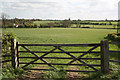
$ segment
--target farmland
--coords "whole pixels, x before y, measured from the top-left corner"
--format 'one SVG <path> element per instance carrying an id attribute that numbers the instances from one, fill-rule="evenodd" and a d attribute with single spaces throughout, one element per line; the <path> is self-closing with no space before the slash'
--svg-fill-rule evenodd
<path id="1" fill-rule="evenodd" d="M 116 32 L 116 30 L 112 29 L 91 29 L 75 28 L 5 28 L 7 29 L 2 29 L 3 32 L 12 32 L 16 34 L 17 41 L 19 41 L 19 43 L 36 43 L 45 44 L 49 43 L 62 44 L 72 44 L 89 43 L 100 43 L 101 40 L 104 40 L 104 38 L 108 33 L 112 32 Z M 62 49 L 66 50 L 67 51 L 76 51 L 74 50 L 81 51 L 86 51 L 90 49 L 92 47 L 85 47 L 87 48 L 81 47 L 63 47 Z M 35 51 L 35 50 L 40 51 L 48 51 L 54 48 L 52 47 L 28 47 L 30 50 Z M 52 63 L 65 63 L 69 61 L 71 60 L 52 60 L 54 59 L 49 60 L 45 59 L 47 62 Z M 54 55 L 52 54 L 47 55 L 46 57 L 63 57 L 67 57 L 69 56 L 65 54 L 61 54 L 55 53 Z M 88 54 L 85 56 L 83 57 L 90 58 L 100 58 L 100 55 L 96 54 Z M 100 64 L 100 61 L 96 60 L 92 61 L 93 60 L 86 60 L 85 62 L 89 63 L 90 64 Z M 18 56 L 27 57 L 35 57 L 31 54 L 27 53 L 22 53 Z M 33 60 L 34 59 L 20 59 L 20 62 L 29 62 Z M 81 70 L 92 70 L 91 68 L 81 67 L 78 66 L 77 68 Z M 111 45 L 110 48 L 112 50 L 118 50 L 118 47 L 115 45 Z M 112 54 L 110 54 L 110 58 L 113 59 L 117 59 L 117 53 L 116 55 Z M 35 64 L 33 65 L 28 66 L 28 68 L 37 66 L 39 67 L 44 67 L 36 64 Z M 114 67 L 118 65 L 116 65 L 112 63 L 110 63 L 110 67 Z M 73 54 L 72 52 L 72 55 L 76 56 L 76 57 L 80 55 L 78 54 Z M 100 48 L 98 48 L 94 50 L 99 52 Z M 64 69 L 68 69 L 69 67 L 64 66 Z M 25 51 L 24 50 L 21 46 L 20 49 L 21 50 Z M 40 53 L 42 54 L 39 54 L 35 53 L 40 56 L 44 54 Z M 36 61 L 36 62 L 40 63 L 41 62 L 40 60 Z M 59 68 L 57 67 L 60 67 L 56 65 L 55 67 Z M 97 67 L 96 67 L 94 68 L 101 69 Z M 49 67 L 47 66 L 43 66 L 45 67 Z M 75 62 L 78 63 L 80 62 Z M 22 66 L 21 64 L 20 66 Z"/>
<path id="2" fill-rule="evenodd" d="M 90 28 L 111 28 L 115 29 L 117 28 L 117 24 L 118 24 L 117 20 L 72 20 L 69 18 L 70 19 L 60 20 L 49 20 L 35 19 L 20 19 L 16 18 L 14 19 L 6 19 L 5 24 L 6 25 L 2 25 L 4 29 L 5 28 L 16 28 L 17 24 L 18 26 L 18 28 L 87 28 L 85 27 Z"/>
<path id="3" fill-rule="evenodd" d="M 117 23 L 119 22 L 115 21 L 89 21 L 85 20 L 84 22 L 84 20 L 80 21 L 76 21 L 72 20 L 70 21 L 71 25 L 70 24 L 69 28 L 72 27 L 74 28 L 80 26 L 78 27 L 83 27 L 96 28 L 117 28 Z M 61 25 L 58 27 L 61 27 L 63 21 L 62 20 L 54 21 L 49 21 L 45 20 L 47 21 L 34 21 L 33 23 L 38 26 L 51 26 L 49 25 L 50 23 L 54 25 L 57 23 L 57 25 Z M 94 25 L 93 26 L 93 24 L 94 24 Z"/>
<path id="4" fill-rule="evenodd" d="M 46 0 L 40 1 L 36 0 L 32 1 L 16 0 L 12 1 L 8 0 L 3 0 L 1 6 L 2 12 L 1 12 L 0 24 L 1 44 L 0 49 L 1 47 L 1 56 L 0 60 L 2 70 L 0 70 L 0 80 L 7 80 L 5 79 L 12 80 L 10 79 L 17 80 L 74 80 L 120 80 L 120 15 L 119 17 L 120 12 L 120 8 L 118 0 L 114 0 L 110 1 L 102 0 L 95 1 L 89 0 L 90 1 L 84 0 L 54 0 L 50 1 Z"/>
<path id="5" fill-rule="evenodd" d="M 0 21 L 1 46 L 0 47 L 1 51 L 1 56 L 0 60 L 1 66 L 0 73 L 0 80 L 12 80 L 10 79 L 17 80 L 120 80 L 120 14 L 120 8 L 118 0 L 114 0 L 110 1 L 102 0 L 95 1 L 89 0 L 90 1 L 84 0 L 54 0 L 50 1 L 46 0 L 40 1 L 36 0 L 32 1 L 32 0 L 28 1 L 22 0 L 11 0 L 13 1 L 7 0 L 3 0 L 1 6 L 2 11 Z"/>
<path id="6" fill-rule="evenodd" d="M 116 32 L 116 30 L 108 29 L 90 29 L 74 28 L 14 28 L 10 29 L 12 28 L 6 28 L 8 29 L 3 29 L 3 32 L 6 32 L 7 31 L 15 33 L 17 38 L 17 41 L 19 41 L 19 43 L 27 43 L 46 44 L 50 43 L 49 44 L 51 43 L 58 44 L 73 44 L 88 43 L 100 43 L 101 40 L 104 40 L 104 38 L 108 33 L 112 32 Z M 118 49 L 117 46 L 113 45 L 111 45 L 110 49 L 113 50 L 115 49 L 116 50 Z M 33 48 L 33 50 L 34 50 L 38 49 L 39 51 L 39 48 Z M 40 49 L 41 50 L 45 50 L 46 48 L 41 49 L 43 48 Z M 85 50 L 84 48 L 81 49 Z M 51 49 L 50 47 L 49 49 Z"/>
<path id="7" fill-rule="evenodd" d="M 108 33 L 115 32 L 116 32 L 116 30 L 110 29 L 91 29 L 75 28 L 9 28 L 1 30 L 4 32 L 11 32 L 15 33 L 17 40 L 18 41 L 20 42 L 18 43 L 34 43 L 39 44 L 37 43 L 42 44 L 52 44 L 50 43 L 54 44 L 52 43 L 57 44 L 73 44 L 88 43 L 100 43 L 101 40 L 104 40 L 104 37 L 106 37 Z M 113 45 L 109 48 L 113 50 L 114 49 L 118 50 L 116 49 L 118 49 L 117 46 Z"/>
<path id="8" fill-rule="evenodd" d="M 19 28 L 21 29 L 17 28 L 6 28 L 8 29 L 3 29 L 3 32 L 9 31 L 15 33 L 17 38 L 20 43 L 92 43 L 99 42 L 104 39 L 104 38 L 108 33 L 112 32 L 116 32 L 116 30 L 104 29 L 89 29 L 73 28 L 66 28 L 68 29 L 64 28 Z"/>

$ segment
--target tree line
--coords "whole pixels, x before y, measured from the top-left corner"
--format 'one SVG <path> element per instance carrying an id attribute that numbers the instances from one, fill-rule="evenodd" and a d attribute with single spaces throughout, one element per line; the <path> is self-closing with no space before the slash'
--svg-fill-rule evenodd
<path id="1" fill-rule="evenodd" d="M 115 26 L 118 24 L 114 24 L 111 22 L 118 22 L 115 20 L 107 20 L 107 19 L 102 21 L 98 21 L 86 20 L 87 21 L 83 20 L 79 20 L 81 19 L 76 20 L 72 20 L 69 18 L 70 19 L 60 20 L 49 20 L 35 19 L 23 19 L 25 18 L 21 19 L 17 18 L 12 19 L 8 19 L 9 16 L 5 14 L 2 14 L 1 18 L 2 18 L 0 21 L 1 22 L 2 20 L 2 28 L 48 28 L 57 27 L 61 27 L 66 28 L 71 27 L 72 24 L 75 24 L 77 28 L 78 27 L 81 27 L 81 25 L 111 25 Z M 38 25 L 34 23 L 36 21 L 50 21 L 44 24 L 38 24 Z"/>

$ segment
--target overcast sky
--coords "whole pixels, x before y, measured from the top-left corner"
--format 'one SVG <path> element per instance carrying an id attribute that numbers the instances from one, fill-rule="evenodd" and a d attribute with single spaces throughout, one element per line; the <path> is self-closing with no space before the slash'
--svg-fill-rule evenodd
<path id="1" fill-rule="evenodd" d="M 73 19 L 90 20 L 97 20 L 114 19 L 118 20 L 118 1 L 120 0 L 0 0 L 0 13 L 3 12 L 9 15 L 11 19 L 12 18 L 16 17 L 19 18 L 31 18 L 48 19 L 66 19 L 70 18 Z"/>

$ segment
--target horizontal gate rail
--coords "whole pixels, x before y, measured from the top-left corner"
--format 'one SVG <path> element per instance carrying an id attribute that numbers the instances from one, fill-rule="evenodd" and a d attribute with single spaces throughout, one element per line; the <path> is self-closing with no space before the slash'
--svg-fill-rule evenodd
<path id="1" fill-rule="evenodd" d="M 59 63 L 49 63 L 47 64 L 56 65 L 66 65 L 79 66 L 89 66 L 87 65 L 94 66 L 100 66 L 102 65 L 96 64 L 86 64 L 88 65 L 82 64 L 71 64 Z M 31 64 L 36 64 L 47 65 L 46 63 L 29 63 Z M 19 64 L 29 64 L 25 62 L 24 62 L 20 62 Z"/>
<path id="2" fill-rule="evenodd" d="M 2 55 L 2 57 L 11 57 L 13 55 Z M 0 57 L 1 57 L 1 56 L 0 55 Z"/>
<path id="3" fill-rule="evenodd" d="M 3 58 L 2 61 L 0 63 L 11 62 L 13 60 L 11 59 L 6 59 L 4 60 Z M 4 55 L 0 56 L 2 58 L 2 57 L 4 58 L 8 57 L 6 58 L 11 58 L 13 56 L 9 55 Z"/>
<path id="4" fill-rule="evenodd" d="M 65 51 L 68 53 L 85 53 L 85 51 Z M 47 53 L 49 51 L 32 51 L 30 52 L 37 53 Z M 18 51 L 21 53 L 29 53 L 29 51 Z M 92 51 L 89 53 L 100 53 L 100 51 Z M 51 52 L 54 53 L 64 53 L 66 52 L 54 51 L 56 52 Z"/>
<path id="5" fill-rule="evenodd" d="M 109 42 L 109 44 L 120 44 L 120 42 Z"/>
<path id="6" fill-rule="evenodd" d="M 9 62 L 13 61 L 11 60 L 6 60 L 2 61 L 2 63 Z"/>
<path id="7" fill-rule="evenodd" d="M 74 58 L 68 57 L 43 57 L 43 59 L 72 59 Z M 101 60 L 101 58 L 81 58 L 79 59 L 88 60 Z M 37 57 L 18 57 L 21 58 L 32 58 L 33 59 Z"/>
<path id="8" fill-rule="evenodd" d="M 120 51 L 115 51 L 111 50 L 108 52 L 115 53 L 120 53 Z"/>
<path id="9" fill-rule="evenodd" d="M 90 44 L 18 44 L 18 46 L 96 46 L 96 45 L 100 46 L 100 43 L 92 43 Z"/>
<path id="10" fill-rule="evenodd" d="M 120 64 L 120 57 L 119 59 L 120 55 L 119 57 L 120 54 L 118 56 L 118 60 L 108 60 L 111 62 L 115 62 Z M 110 53 L 120 53 L 120 52 L 120 51 L 116 50 L 118 51 L 114 50 L 109 50 Z M 120 42 L 109 42 L 109 44 L 113 44 L 120 45 Z"/>
<path id="11" fill-rule="evenodd" d="M 120 61 L 118 60 L 108 60 L 111 62 L 116 62 L 120 63 Z"/>

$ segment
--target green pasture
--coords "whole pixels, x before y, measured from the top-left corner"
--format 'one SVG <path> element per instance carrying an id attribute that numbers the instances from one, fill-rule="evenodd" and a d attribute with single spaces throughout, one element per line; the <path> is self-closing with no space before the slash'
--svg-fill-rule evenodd
<path id="1" fill-rule="evenodd" d="M 84 27 L 97 28 L 117 28 L 117 26 L 109 25 L 85 25 L 81 24 L 80 27 Z M 71 27 L 77 27 L 77 25 L 76 24 L 72 24 Z"/>
<path id="2" fill-rule="evenodd" d="M 85 25 L 81 24 L 80 26 L 82 27 L 86 27 L 87 26 L 87 27 L 96 28 L 117 28 L 117 26 L 110 25 Z M 48 25 L 48 23 L 60 23 L 62 21 L 34 21 L 34 24 L 38 25 L 36 26 L 44 25 Z M 107 21 L 81 21 L 79 22 L 84 22 L 97 23 L 104 23 L 109 24 L 109 22 Z M 77 24 L 71 24 L 70 28 L 71 27 L 77 27 Z M 112 24 L 116 24 L 117 25 L 117 22 L 111 22 Z"/>
<path id="3" fill-rule="evenodd" d="M 92 23 L 104 23 L 109 24 L 111 22 L 113 24 L 117 24 L 119 22 L 115 21 L 89 21 Z"/>
<path id="4" fill-rule="evenodd" d="M 112 32 L 116 32 L 116 30 L 106 29 L 89 29 L 73 28 L 6 28 L 8 29 L 3 29 L 3 32 L 8 31 L 15 33 L 18 41 L 21 43 L 57 43 L 55 44 L 62 43 L 94 43 L 99 42 L 104 39 L 104 38 L 108 33 Z"/>
<path id="5" fill-rule="evenodd" d="M 81 25 L 81 27 L 86 27 L 87 26 L 93 28 L 117 28 L 117 26 L 114 27 L 113 25 Z"/>
<path id="6" fill-rule="evenodd" d="M 111 32 L 116 32 L 116 30 L 112 29 L 91 29 L 75 28 L 9 28 L 1 30 L 4 32 L 9 31 L 15 33 L 16 37 L 17 37 L 17 41 L 19 41 L 19 43 L 30 43 L 34 44 L 32 43 L 47 44 L 53 43 L 56 44 L 70 44 L 68 43 L 73 44 L 88 43 L 100 43 L 101 40 L 104 40 L 104 37 Z M 113 44 L 110 49 L 117 49 L 117 48 L 116 46 L 115 48 Z"/>
<path id="7" fill-rule="evenodd" d="M 116 30 L 110 29 L 91 29 L 75 28 L 8 28 L 1 30 L 4 32 L 9 31 L 15 33 L 17 38 L 17 41 L 19 41 L 19 43 L 32 43 L 30 44 L 37 43 L 35 44 L 39 43 L 44 44 L 50 43 L 59 44 L 59 43 L 64 44 L 68 44 L 68 43 L 72 44 L 89 43 L 100 43 L 101 40 L 104 40 L 104 38 L 108 33 L 112 32 L 116 32 Z M 74 50 L 81 51 L 86 51 L 93 47 L 60 47 L 66 51 L 76 51 Z M 35 51 L 35 50 L 40 51 L 49 51 L 53 49 L 55 47 L 28 47 L 30 50 Z M 43 59 L 50 63 L 66 63 L 72 60 L 59 60 L 47 59 Z M 56 53 L 50 53 L 50 54 L 45 57 L 49 57 L 67 57 L 71 57 L 64 53 L 62 54 Z M 95 54 L 88 54 L 83 57 L 87 58 L 100 58 L 100 54 L 99 53 L 97 54 L 93 53 Z M 100 61 L 96 60 L 83 60 L 86 62 L 90 64 L 100 64 Z M 29 57 L 33 56 L 33 57 L 35 56 L 29 53 L 21 53 L 20 56 Z M 92 70 L 91 68 L 87 67 L 77 67 L 81 70 Z M 35 59 L 22 59 L 19 61 L 25 62 L 29 62 Z M 110 49 L 114 49 L 118 50 L 118 47 L 116 45 L 112 45 L 111 44 Z M 110 57 L 112 59 L 116 59 L 117 55 L 112 54 Z M 74 53 L 76 54 L 70 53 L 77 57 L 78 56 L 81 54 Z M 112 67 L 117 66 L 113 63 L 111 63 L 110 66 Z M 42 53 L 35 53 L 40 56 L 44 54 Z M 20 50 L 26 51 L 21 47 L 20 46 Z M 38 65 L 32 65 L 28 67 L 28 68 L 32 66 L 40 66 Z M 101 48 L 97 48 L 96 51 L 99 51 L 100 49 Z M 44 63 L 40 60 L 38 61 L 35 62 L 39 62 Z M 63 68 L 68 69 L 68 67 L 66 66 Z M 81 63 L 77 61 L 73 63 Z M 55 67 L 60 67 L 56 65 Z M 101 68 L 95 67 L 99 69 Z M 60 50 L 55 50 L 58 51 Z"/>
<path id="8" fill-rule="evenodd" d="M 47 25 L 49 23 L 60 23 L 60 21 L 34 21 L 33 23 L 37 25 L 38 26 L 43 25 Z"/>
<path id="9" fill-rule="evenodd" d="M 104 23 L 109 24 L 111 22 L 113 24 L 117 24 L 119 22 L 115 21 L 81 21 L 79 22 L 84 22 L 97 23 Z"/>

